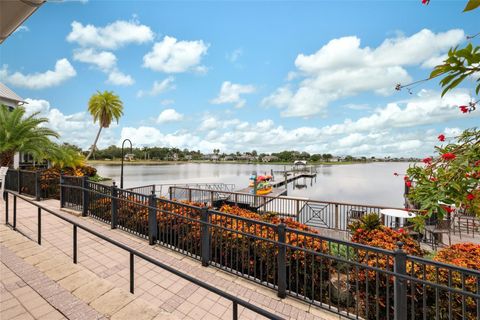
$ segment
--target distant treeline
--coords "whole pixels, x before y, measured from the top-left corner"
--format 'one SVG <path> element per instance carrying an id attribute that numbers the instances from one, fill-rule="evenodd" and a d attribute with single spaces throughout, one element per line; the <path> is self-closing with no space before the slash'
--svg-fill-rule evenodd
<path id="1" fill-rule="evenodd" d="M 225 153 L 218 149 L 214 149 L 211 153 L 203 153 L 199 150 L 193 150 L 163 147 L 144 147 L 142 148 L 124 149 L 124 157 L 128 159 L 145 160 L 182 161 L 199 160 L 222 161 L 238 161 L 261 162 L 292 162 L 296 160 L 306 160 L 310 162 L 347 162 L 388 161 L 399 161 L 418 160 L 411 158 L 392 158 L 388 157 L 384 158 L 368 157 L 363 156 L 359 157 L 348 156 L 337 156 L 327 153 L 323 154 L 317 153 L 311 154 L 306 152 L 292 151 L 284 151 L 270 154 L 264 153 L 259 153 L 255 150 L 248 152 Z M 113 145 L 107 148 L 95 150 L 92 160 L 112 160 L 121 159 L 122 152 L 120 147 Z M 71 146 L 85 154 L 88 152 L 82 150 L 76 146 Z"/>

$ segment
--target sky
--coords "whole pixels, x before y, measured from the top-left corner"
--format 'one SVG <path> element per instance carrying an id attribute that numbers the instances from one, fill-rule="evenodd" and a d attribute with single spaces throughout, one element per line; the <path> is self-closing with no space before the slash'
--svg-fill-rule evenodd
<path id="1" fill-rule="evenodd" d="M 457 108 L 474 99 L 474 81 L 468 80 L 441 99 L 438 81 L 425 82 L 409 90 L 395 91 L 395 85 L 426 78 L 434 66 L 442 62 L 450 47 L 465 44 L 467 36 L 479 33 L 480 9 L 463 14 L 464 0 L 448 1 L 432 0 L 427 7 L 420 0 L 400 1 L 91 1 L 47 2 L 0 46 L 0 80 L 25 99 L 27 112 L 38 112 L 49 118 L 49 126 L 61 133 L 61 140 L 87 149 L 93 141 L 98 127 L 87 112 L 88 99 L 98 91 L 115 91 L 124 103 L 124 114 L 120 121 L 102 132 L 98 146 L 121 145 L 122 139 L 129 138 L 135 147 L 156 146 L 185 148 L 209 153 L 216 149 L 226 153 L 255 150 L 268 153 L 289 150 L 359 156 L 423 157 L 432 154 L 440 133 L 453 140 L 462 130 L 479 124 L 479 111 L 464 115 Z"/>

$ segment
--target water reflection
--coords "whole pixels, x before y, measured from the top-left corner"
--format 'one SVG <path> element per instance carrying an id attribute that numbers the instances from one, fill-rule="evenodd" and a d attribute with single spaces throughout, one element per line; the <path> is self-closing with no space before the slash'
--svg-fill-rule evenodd
<path id="1" fill-rule="evenodd" d="M 317 179 L 312 181 L 300 179 L 296 182 L 295 189 L 293 183 L 288 184 L 288 195 L 311 198 L 320 200 L 391 206 L 403 206 L 403 179 L 393 176 L 393 172 L 404 172 L 408 167 L 408 163 L 368 163 L 364 164 L 318 166 L 317 171 Z M 131 187 L 150 184 L 185 183 L 234 183 L 239 189 L 248 186 L 250 173 L 255 170 L 260 174 L 270 174 L 271 170 L 284 170 L 284 165 L 254 164 L 230 164 L 187 163 L 183 164 L 161 165 L 126 165 L 124 171 L 124 187 Z M 96 165 L 100 175 L 113 178 L 115 181 L 119 181 L 120 167 L 113 165 Z M 283 178 L 279 175 L 274 175 L 277 180 Z M 297 188 L 301 184 L 307 187 Z"/>

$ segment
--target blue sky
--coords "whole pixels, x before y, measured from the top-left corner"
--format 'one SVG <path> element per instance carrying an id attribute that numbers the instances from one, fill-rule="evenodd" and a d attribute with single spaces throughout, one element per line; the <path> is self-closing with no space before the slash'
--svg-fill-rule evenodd
<path id="1" fill-rule="evenodd" d="M 253 150 L 272 152 L 287 149 L 343 155 L 390 156 L 424 156 L 432 152 L 436 137 L 441 132 L 453 137 L 462 129 L 478 125 L 478 112 L 467 115 L 458 112 L 458 106 L 470 102 L 473 85 L 470 81 L 441 100 L 437 82 L 426 83 L 414 88 L 411 95 L 407 91 L 395 92 L 394 85 L 426 77 L 434 65 L 441 61 L 449 47 L 465 43 L 466 35 L 478 33 L 479 12 L 462 13 L 464 1 L 433 1 L 426 7 L 418 1 L 111 1 L 89 1 L 83 2 L 46 3 L 0 47 L 0 80 L 29 102 L 26 107 L 30 111 L 38 111 L 50 118 L 50 125 L 61 133 L 63 140 L 88 148 L 97 130 L 86 111 L 88 98 L 98 90 L 113 90 L 121 97 L 125 108 L 121 122 L 102 133 L 100 147 L 118 143 L 124 138 L 130 138 L 136 146 L 172 146 L 211 152 L 215 147 L 227 152 Z"/>

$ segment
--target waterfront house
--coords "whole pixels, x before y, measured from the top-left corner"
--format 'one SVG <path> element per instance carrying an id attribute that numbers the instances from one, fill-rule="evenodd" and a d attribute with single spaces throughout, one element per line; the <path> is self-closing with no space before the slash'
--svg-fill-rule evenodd
<path id="1" fill-rule="evenodd" d="M 11 110 L 26 103 L 22 98 L 4 84 L 0 82 L 0 104 L 7 106 Z M 29 164 L 32 160 L 30 155 L 21 153 L 16 153 L 14 157 L 14 161 L 13 166 L 17 170 L 21 165 Z"/>
<path id="2" fill-rule="evenodd" d="M 262 162 L 266 162 L 265 163 L 269 162 L 278 161 L 278 157 L 274 156 L 270 156 L 272 155 L 268 156 L 264 156 L 262 159 Z"/>

